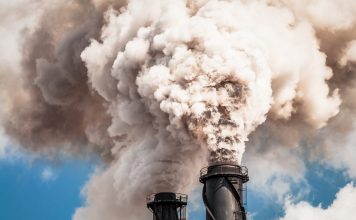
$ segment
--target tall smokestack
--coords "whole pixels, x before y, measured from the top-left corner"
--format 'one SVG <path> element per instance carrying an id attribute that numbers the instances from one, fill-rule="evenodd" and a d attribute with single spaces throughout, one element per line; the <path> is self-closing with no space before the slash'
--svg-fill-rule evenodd
<path id="1" fill-rule="evenodd" d="M 203 193 L 203 198 L 206 208 L 206 220 L 246 220 L 246 214 L 243 201 L 243 184 L 249 180 L 247 168 L 242 166 L 227 164 L 223 164 L 219 165 L 214 165 L 201 169 L 200 182 L 204 184 Z"/>
<path id="2" fill-rule="evenodd" d="M 187 195 L 182 194 L 178 194 L 170 192 L 161 192 L 147 197 L 147 207 L 152 211 L 153 215 L 153 220 L 186 220 L 186 211 L 187 199 Z"/>

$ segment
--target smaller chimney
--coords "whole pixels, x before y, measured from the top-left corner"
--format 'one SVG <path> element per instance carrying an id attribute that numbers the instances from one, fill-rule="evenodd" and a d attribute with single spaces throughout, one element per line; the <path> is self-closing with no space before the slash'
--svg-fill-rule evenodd
<path id="1" fill-rule="evenodd" d="M 154 194 L 147 197 L 147 206 L 151 211 L 153 214 L 153 220 L 186 220 L 186 208 L 188 196 L 183 194 L 179 194 L 170 192 L 159 192 L 161 193 Z"/>

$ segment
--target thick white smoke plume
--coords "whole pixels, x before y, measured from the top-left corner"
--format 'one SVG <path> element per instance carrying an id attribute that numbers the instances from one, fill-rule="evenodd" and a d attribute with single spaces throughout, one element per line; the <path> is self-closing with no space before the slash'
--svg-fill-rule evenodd
<path id="1" fill-rule="evenodd" d="M 335 124 L 341 124 L 346 116 L 354 117 L 355 104 L 351 94 L 355 90 L 356 34 L 356 5 L 352 0 L 302 1 L 276 0 L 253 1 L 233 0 L 140 0 L 120 1 L 98 0 L 79 0 L 50 4 L 34 0 L 41 7 L 40 16 L 35 23 L 22 31 L 21 70 L 14 74 L 10 69 L 1 69 L 2 124 L 7 134 L 27 149 L 45 155 L 61 152 L 73 154 L 99 154 L 107 164 L 106 169 L 94 175 L 86 186 L 87 206 L 77 210 L 73 218 L 77 220 L 112 219 L 143 219 L 147 213 L 144 209 L 145 196 L 156 191 L 171 191 L 188 192 L 197 181 L 200 168 L 210 163 L 240 163 L 250 134 L 253 130 L 251 145 L 256 145 L 256 154 L 270 151 L 273 145 L 289 146 L 306 139 L 313 141 L 320 139 L 317 129 L 323 128 L 325 133 L 339 129 L 335 126 L 328 129 L 327 122 L 340 112 Z M 8 18 L 5 10 L 0 15 Z"/>

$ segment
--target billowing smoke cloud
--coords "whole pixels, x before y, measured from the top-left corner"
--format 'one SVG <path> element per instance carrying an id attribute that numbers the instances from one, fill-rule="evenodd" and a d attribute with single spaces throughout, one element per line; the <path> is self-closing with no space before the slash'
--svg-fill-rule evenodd
<path id="1" fill-rule="evenodd" d="M 337 4 L 333 1 L 297 1 L 279 0 L 261 1 L 175 0 L 83 1 L 65 1 L 53 4 L 37 3 L 42 6 L 42 13 L 37 22 L 23 30 L 21 35 L 22 51 L 21 70 L 16 74 L 1 73 L 5 83 L 1 83 L 3 103 L 2 123 L 6 133 L 26 149 L 40 154 L 51 155 L 58 152 L 72 154 L 99 154 L 107 164 L 104 170 L 95 174 L 86 186 L 87 206 L 77 210 L 73 219 L 142 219 L 146 213 L 141 209 L 133 211 L 130 207 L 144 207 L 145 195 L 159 191 L 171 191 L 188 192 L 196 182 L 199 169 L 209 163 L 240 163 L 248 140 L 255 155 L 272 155 L 273 145 L 292 146 L 303 140 L 320 143 L 320 138 L 335 130 L 350 115 L 354 116 L 355 105 L 351 94 L 355 87 L 355 36 L 356 6 L 350 1 L 344 0 Z M 310 150 L 311 155 L 320 155 L 326 151 L 322 148 Z M 325 9 L 330 16 L 323 20 Z M 327 126 L 329 119 L 334 126 Z"/>

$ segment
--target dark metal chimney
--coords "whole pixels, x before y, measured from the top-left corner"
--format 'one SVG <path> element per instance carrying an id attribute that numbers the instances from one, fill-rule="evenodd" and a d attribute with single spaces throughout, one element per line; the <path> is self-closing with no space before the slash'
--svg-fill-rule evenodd
<path id="1" fill-rule="evenodd" d="M 243 184 L 249 180 L 247 168 L 242 166 L 227 164 L 222 164 L 218 165 L 213 165 L 202 169 L 200 175 L 200 182 L 204 184 L 203 192 L 203 198 L 206 208 L 206 220 L 246 220 L 246 213 L 243 200 Z"/>
<path id="2" fill-rule="evenodd" d="M 153 215 L 153 220 L 186 220 L 186 208 L 188 195 L 180 194 L 169 192 L 161 192 L 147 197 L 147 207 L 152 211 Z"/>

